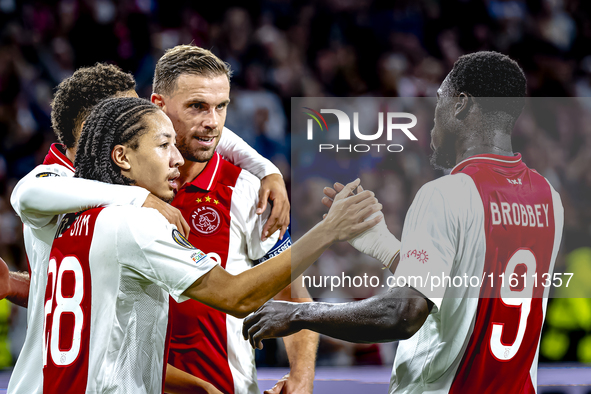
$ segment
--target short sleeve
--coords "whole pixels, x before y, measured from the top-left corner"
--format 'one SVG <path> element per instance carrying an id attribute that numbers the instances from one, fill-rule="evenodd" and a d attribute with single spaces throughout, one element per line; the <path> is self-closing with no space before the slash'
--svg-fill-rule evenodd
<path id="1" fill-rule="evenodd" d="M 204 252 L 191 245 L 187 239 L 157 211 L 153 209 L 128 206 L 111 208 L 113 215 L 119 213 L 119 217 L 113 218 L 118 224 L 116 237 L 117 241 L 117 258 L 122 267 L 127 269 L 139 276 L 158 285 L 166 291 L 178 302 L 182 302 L 189 298 L 182 295 L 187 288 L 217 265 L 214 260 L 210 259 Z"/>
<path id="2" fill-rule="evenodd" d="M 457 248 L 458 220 L 458 204 L 454 202 L 444 185 L 443 181 L 437 180 L 424 185 L 417 194 L 405 218 L 401 243 L 400 261 L 395 273 L 398 284 L 405 283 L 419 291 L 439 308 L 445 292 L 445 286 L 433 286 L 438 283 L 433 277 L 448 276 L 451 272 Z"/>

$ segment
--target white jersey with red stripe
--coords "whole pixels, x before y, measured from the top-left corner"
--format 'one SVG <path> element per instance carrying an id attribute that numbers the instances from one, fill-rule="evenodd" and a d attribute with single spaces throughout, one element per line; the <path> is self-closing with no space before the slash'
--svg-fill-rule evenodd
<path id="1" fill-rule="evenodd" d="M 196 179 L 179 190 L 173 203 L 183 214 L 191 228 L 189 240 L 213 258 L 225 269 L 235 275 L 248 269 L 258 262 L 280 253 L 292 244 L 288 234 L 278 243 L 278 232 L 265 241 L 261 241 L 262 228 L 270 213 L 270 206 L 261 216 L 255 213 L 260 185 L 260 181 L 250 173 L 235 166 L 223 159 L 216 153 Z M 259 393 L 253 348 L 242 337 L 242 320 L 218 311 L 197 302 L 190 300 L 180 305 L 172 301 L 170 306 L 171 338 L 168 361 L 172 365 L 211 383 L 224 393 L 243 394 Z"/>
<path id="2" fill-rule="evenodd" d="M 180 302 L 187 299 L 183 294 L 188 287 L 216 266 L 215 262 L 193 246 L 157 210 L 128 206 L 97 208 L 66 216 L 57 232 L 50 255 L 45 306 L 43 388 L 45 394 L 80 393 L 158 393 L 162 391 L 164 352 L 167 336 L 169 296 Z"/>
<path id="3" fill-rule="evenodd" d="M 128 204 L 141 206 L 144 202 L 148 192 L 142 188 L 108 184 L 73 178 L 75 168 L 66 155 L 66 148 L 61 144 L 53 144 L 45 158 L 43 163 L 18 182 L 11 197 L 11 203 L 24 224 L 23 232 L 31 279 L 29 292 L 27 316 L 27 336 L 11 377 L 8 388 L 8 394 L 37 394 L 43 392 L 42 366 L 42 335 L 44 312 L 44 301 L 47 267 L 51 245 L 62 213 L 75 212 L 93 207 Z M 261 177 L 280 172 L 270 161 L 260 156 L 239 137 L 231 131 L 225 128 L 217 149 L 235 162 Z"/>
<path id="4" fill-rule="evenodd" d="M 77 211 L 105 204 L 110 205 L 133 204 L 141 206 L 149 192 L 141 188 L 112 185 L 74 178 L 74 168 L 69 159 L 65 156 L 63 146 L 54 143 L 50 149 L 42 165 L 38 166 L 16 184 L 11 197 L 11 204 L 23 222 L 23 238 L 29 266 L 30 282 L 27 313 L 27 332 L 24 344 L 11 376 L 7 392 L 11 394 L 33 394 L 42 393 L 43 384 L 42 373 L 43 364 L 42 357 L 43 342 L 42 333 L 44 318 L 44 298 L 46 285 L 47 269 L 51 247 L 60 219 L 60 213 Z"/>
<path id="5" fill-rule="evenodd" d="M 404 222 L 400 263 L 396 271 L 397 283 L 401 283 L 401 277 L 431 300 L 434 306 L 425 323 L 413 337 L 399 343 L 391 380 L 390 393 L 535 393 L 537 384 L 537 364 L 541 331 L 546 309 L 549 288 L 543 285 L 548 274 L 552 274 L 561 239 L 564 217 L 560 197 L 544 177 L 527 167 L 519 154 L 513 157 L 490 155 L 473 156 L 459 163 L 449 175 L 428 183 L 418 191 Z"/>

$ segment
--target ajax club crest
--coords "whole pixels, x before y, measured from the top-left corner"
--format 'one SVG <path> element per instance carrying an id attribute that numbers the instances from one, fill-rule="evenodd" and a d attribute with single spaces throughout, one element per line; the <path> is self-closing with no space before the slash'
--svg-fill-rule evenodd
<path id="1" fill-rule="evenodd" d="M 221 220 L 220 214 L 218 213 L 216 209 L 210 206 L 201 206 L 194 211 L 191 216 L 192 220 L 192 224 L 195 230 L 202 234 L 206 235 L 210 235 L 215 233 L 220 228 Z"/>

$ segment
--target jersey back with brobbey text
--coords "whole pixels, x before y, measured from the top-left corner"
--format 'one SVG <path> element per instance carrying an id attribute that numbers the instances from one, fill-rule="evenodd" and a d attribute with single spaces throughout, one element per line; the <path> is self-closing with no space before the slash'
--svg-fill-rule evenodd
<path id="1" fill-rule="evenodd" d="M 401 257 L 395 276 L 422 278 L 423 284 L 411 284 L 434 303 L 433 310 L 419 331 L 409 340 L 401 341 L 398 348 L 390 388 L 391 393 L 536 393 L 538 349 L 549 289 L 546 280 L 552 273 L 561 238 L 563 223 L 563 210 L 560 198 L 544 177 L 524 165 L 519 154 L 514 157 L 491 155 L 479 155 L 471 157 L 458 164 L 449 175 L 427 184 L 418 192 L 406 217 L 403 231 Z"/>
<path id="2" fill-rule="evenodd" d="M 192 284 L 215 266 L 215 262 L 190 245 L 186 239 L 155 210 L 130 206 L 98 208 L 66 216 L 59 228 L 51 250 L 48 268 L 45 308 L 43 390 L 46 394 L 71 392 L 80 393 L 160 393 L 162 389 L 163 362 L 168 320 L 168 305 L 169 295 L 180 302 L 187 299 L 181 294 Z"/>

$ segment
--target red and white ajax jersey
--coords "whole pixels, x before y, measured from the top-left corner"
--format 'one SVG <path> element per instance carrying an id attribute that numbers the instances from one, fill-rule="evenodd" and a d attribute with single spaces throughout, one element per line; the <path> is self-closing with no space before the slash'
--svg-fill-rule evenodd
<path id="1" fill-rule="evenodd" d="M 156 393 L 162 391 L 163 362 L 167 331 L 169 295 L 180 303 L 187 298 L 181 295 L 192 284 L 215 266 L 215 262 L 188 243 L 186 239 L 155 210 L 130 206 L 97 208 L 66 216 L 59 229 L 51 251 L 47 273 L 47 284 L 45 296 L 45 323 L 43 333 L 43 390 L 45 394 L 70 392 L 83 393 Z"/>
<path id="2" fill-rule="evenodd" d="M 263 261 L 286 250 L 292 244 L 288 233 L 283 240 L 278 242 L 278 232 L 263 242 L 260 238 L 263 226 L 270 213 L 270 206 L 261 216 L 255 213 L 260 182 L 256 177 L 224 160 L 217 152 L 198 177 L 179 191 L 173 203 L 183 214 L 192 229 L 188 240 L 205 252 L 230 273 L 236 275 L 250 268 L 259 261 Z M 172 301 L 170 305 L 171 335 L 169 363 L 211 383 L 224 393 L 241 394 L 259 393 L 253 349 L 242 337 L 242 320 L 218 311 L 193 300 L 180 304 Z"/>
<path id="3" fill-rule="evenodd" d="M 133 204 L 141 207 L 149 191 L 141 188 L 107 184 L 83 179 L 73 178 L 75 168 L 65 154 L 65 146 L 53 143 L 42 165 L 38 166 L 17 183 L 11 196 L 11 204 L 23 223 L 23 236 L 29 267 L 30 281 L 27 314 L 27 332 L 24 344 L 10 379 L 7 392 L 11 394 L 35 394 L 42 393 L 43 384 L 42 335 L 44 315 L 44 298 L 48 263 L 51 248 L 60 219 L 59 214 L 66 212 L 75 212 L 102 205 L 124 205 Z"/>
<path id="4" fill-rule="evenodd" d="M 540 336 L 545 314 L 549 289 L 547 280 L 552 274 L 561 238 L 564 218 L 560 197 L 544 177 L 527 167 L 518 154 L 513 157 L 490 155 L 473 156 L 459 163 L 449 175 L 428 183 L 418 192 L 407 214 L 403 228 L 401 258 L 396 273 L 397 281 L 402 277 L 434 303 L 431 313 L 419 331 L 409 339 L 399 343 L 390 388 L 390 393 L 536 393 L 537 365 Z"/>

